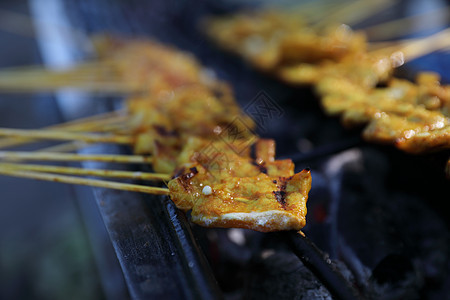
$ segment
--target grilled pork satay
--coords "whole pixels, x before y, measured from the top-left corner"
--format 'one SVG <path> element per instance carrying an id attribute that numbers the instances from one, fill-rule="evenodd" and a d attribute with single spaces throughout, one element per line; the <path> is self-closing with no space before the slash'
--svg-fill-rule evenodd
<path id="1" fill-rule="evenodd" d="M 363 135 L 365 139 L 376 142 L 395 144 L 400 149 L 412 153 L 422 153 L 450 148 L 450 88 L 439 84 L 439 75 L 430 73 L 420 73 L 416 84 L 392 77 L 394 69 L 404 63 L 405 59 L 409 60 L 448 45 L 448 29 L 422 40 L 413 40 L 370 52 L 365 34 L 361 31 L 355 32 L 345 25 L 338 26 L 318 27 L 300 21 L 301 16 L 292 13 L 279 11 L 263 11 L 235 15 L 209 20 L 207 32 L 211 39 L 224 48 L 241 56 L 257 68 L 276 76 L 286 83 L 297 85 L 313 85 L 321 100 L 322 105 L 327 114 L 340 116 L 345 127 L 366 126 Z M 387 88 L 377 88 L 378 83 L 387 83 Z"/>
<path id="2" fill-rule="evenodd" d="M 390 57 L 391 53 L 368 53 L 366 35 L 360 31 L 353 31 L 348 25 L 329 25 L 324 28 L 311 26 L 302 22 L 300 16 L 286 12 L 275 12 L 263 11 L 218 18 L 209 20 L 206 29 L 210 38 L 224 48 L 241 56 L 257 68 L 275 75 L 287 83 L 297 85 L 306 85 L 315 84 L 322 78 L 326 76 L 347 77 L 356 83 L 370 88 L 390 77 L 395 63 Z"/>
<path id="3" fill-rule="evenodd" d="M 316 85 L 320 84 L 322 80 L 330 78 L 336 79 L 343 79 L 366 90 L 375 87 L 377 84 L 385 82 L 392 76 L 395 63 L 388 55 L 365 53 L 360 53 L 343 58 L 338 62 L 327 60 L 314 64 L 310 63 L 300 63 L 281 67 L 276 70 L 276 75 L 284 82 L 294 85 Z"/>
<path id="4" fill-rule="evenodd" d="M 153 167 L 157 172 L 172 173 L 176 166 L 176 158 L 189 137 L 214 138 L 228 126 L 232 124 L 246 128 L 235 128 L 241 132 L 247 132 L 254 127 L 254 122 L 240 110 L 228 85 L 209 76 L 207 71 L 191 56 L 185 53 L 157 43 L 145 40 L 139 41 L 129 41 L 104 38 L 96 40 L 102 60 L 115 61 L 126 82 L 130 81 L 144 87 L 148 91 L 140 96 L 131 97 L 127 102 L 129 113 L 132 117 L 131 134 L 137 138 L 133 148 L 137 154 L 153 154 Z M 236 118 L 242 121 L 233 123 Z"/>
<path id="5" fill-rule="evenodd" d="M 294 175 L 294 166 L 291 160 L 284 160 L 278 161 L 274 159 L 274 142 L 270 140 L 258 140 L 255 145 L 255 158 L 251 158 L 249 154 L 239 155 L 223 141 L 214 142 L 213 148 L 219 149 L 219 154 L 223 158 L 217 158 L 211 162 L 205 161 L 204 155 L 201 151 L 202 146 L 209 141 L 191 139 L 180 157 L 181 168 L 177 177 L 168 183 L 172 199 L 179 208 L 186 211 L 191 210 L 192 221 L 205 227 L 235 227 L 246 228 L 264 232 L 291 229 L 299 230 L 305 225 L 306 203 L 311 182 L 311 177 L 308 169 Z"/>
<path id="6" fill-rule="evenodd" d="M 392 143 L 406 152 L 419 153 L 450 148 L 450 87 L 439 85 L 440 78 L 438 74 L 427 72 L 423 72 L 418 75 L 417 84 L 409 81 L 395 78 L 391 79 L 386 88 L 376 88 L 369 90 L 361 89 L 348 81 L 330 78 L 322 82 L 317 88 L 322 97 L 322 105 L 327 113 L 331 115 L 340 115 L 345 126 L 351 126 L 368 124 L 364 132 L 364 137 L 368 140 L 387 143 Z"/>
<path id="7" fill-rule="evenodd" d="M 420 40 L 410 40 L 369 52 L 369 45 L 366 35 L 363 30 L 354 31 L 348 26 L 340 23 L 336 20 L 327 20 L 326 17 L 317 24 L 305 22 L 308 20 L 302 12 L 294 9 L 292 11 L 275 9 L 241 13 L 223 17 L 217 17 L 207 20 L 206 34 L 221 47 L 240 56 L 257 68 L 276 76 L 286 83 L 296 85 L 313 85 L 319 83 L 321 79 L 327 77 L 346 78 L 356 84 L 369 89 L 374 87 L 379 83 L 383 83 L 391 77 L 394 69 L 408 60 L 442 48 L 448 47 L 447 30 Z M 364 5 L 370 7 L 369 2 Z"/>
<path id="8" fill-rule="evenodd" d="M 191 210 L 192 221 L 203 226 L 214 227 L 239 227 L 262 231 L 300 229 L 305 225 L 306 204 L 311 178 L 308 171 L 294 175 L 294 166 L 291 160 L 276 161 L 274 157 L 275 153 L 274 141 L 257 139 L 252 133 L 253 123 L 250 119 L 242 114 L 235 103 L 230 89 L 224 84 L 203 85 L 197 80 L 188 80 L 182 85 L 162 84 L 156 87 L 161 97 L 148 99 L 148 97 L 129 101 L 130 112 L 146 122 L 139 121 L 137 129 L 139 133 L 135 149 L 140 153 L 153 153 L 155 170 L 171 172 L 177 176 L 168 184 L 171 198 L 180 209 Z M 238 142 L 220 134 L 227 130 L 241 132 Z M 255 144 L 255 158 L 250 157 L 250 145 Z M 247 144 L 245 148 L 236 149 L 235 145 Z M 237 117 L 242 122 L 233 122 Z M 209 147 L 215 152 L 208 151 Z"/>
<path id="9" fill-rule="evenodd" d="M 170 197 L 179 208 L 185 210 L 192 210 L 192 221 L 204 226 L 239 227 L 262 231 L 301 229 L 305 223 L 307 195 L 311 184 L 311 177 L 308 170 L 294 175 L 294 165 L 291 160 L 275 160 L 275 143 L 271 140 L 258 139 L 253 133 L 254 122 L 240 110 L 228 85 L 206 76 L 203 68 L 190 56 L 154 43 L 141 41 L 117 45 L 118 41 L 104 41 L 100 46 L 106 53 L 113 45 L 113 58 L 123 62 L 120 73 L 128 74 L 126 80 L 136 81 L 148 88 L 148 92 L 140 96 L 131 97 L 127 102 L 132 121 L 132 134 L 137 137 L 134 146 L 135 152 L 152 154 L 154 171 L 173 174 L 175 178 L 169 182 Z M 253 145 L 255 156 L 251 156 L 250 150 Z M 237 137 L 233 135 L 229 136 L 229 133 L 240 133 Z"/>
<path id="10" fill-rule="evenodd" d="M 213 40 L 222 47 L 243 57 L 256 67 L 266 71 L 275 71 L 284 67 L 295 66 L 301 63 L 317 63 L 325 60 L 332 61 L 339 61 L 348 56 L 366 52 L 366 39 L 363 33 L 353 31 L 346 25 L 327 26 L 323 28 L 314 28 L 303 22 L 299 15 L 287 12 L 280 12 L 263 11 L 259 12 L 246 13 L 207 20 L 206 32 Z"/>
<path id="11" fill-rule="evenodd" d="M 88 180 L 59 175 L 38 173 L 50 169 L 28 165 L 16 166 L 3 163 L 0 173 L 13 176 L 125 189 L 168 195 L 181 210 L 192 210 L 192 221 L 204 226 L 239 227 L 262 231 L 301 229 L 305 224 L 306 202 L 311 183 L 310 171 L 294 174 L 294 165 L 291 160 L 275 160 L 275 141 L 259 139 L 253 132 L 254 122 L 240 110 L 228 85 L 215 79 L 190 55 L 155 42 L 140 40 L 135 41 L 103 38 L 96 42 L 102 64 L 108 64 L 110 71 L 135 92 L 126 102 L 128 113 L 126 142 L 132 144 L 135 153 L 151 155 L 153 169 L 159 173 L 171 174 L 174 178 L 168 183 L 169 189 L 129 186 L 115 186 L 108 182 Z M 73 170 L 64 169 L 65 174 L 78 174 Z M 254 147 L 254 157 L 250 148 Z"/>
<path id="12" fill-rule="evenodd" d="M 184 145 L 190 137 L 196 137 L 208 139 L 217 138 L 220 133 L 230 126 L 237 127 L 232 129 L 248 135 L 254 123 L 249 117 L 242 114 L 235 103 L 225 101 L 212 91 L 200 86 L 188 86 L 173 91 L 169 99 L 162 100 L 138 99 L 129 101 L 130 112 L 136 114 L 138 121 L 138 125 L 135 130 L 136 137 L 135 152 L 141 154 L 152 154 L 154 158 L 153 167 L 158 172 L 172 173 L 176 166 L 176 159 Z M 241 122 L 232 122 L 238 118 Z"/>
<path id="13" fill-rule="evenodd" d="M 310 172 L 305 170 L 292 176 L 286 177 L 273 177 L 262 173 L 252 177 L 225 177 L 219 180 L 215 179 L 210 184 L 211 176 L 202 166 L 189 168 L 189 171 L 169 182 L 169 188 L 171 192 L 171 198 L 179 208 L 186 211 L 191 210 L 192 221 L 200 225 L 208 227 L 233 227 L 246 228 L 264 232 L 295 229 L 299 230 L 305 225 L 306 207 L 307 196 L 310 188 L 311 179 Z"/>

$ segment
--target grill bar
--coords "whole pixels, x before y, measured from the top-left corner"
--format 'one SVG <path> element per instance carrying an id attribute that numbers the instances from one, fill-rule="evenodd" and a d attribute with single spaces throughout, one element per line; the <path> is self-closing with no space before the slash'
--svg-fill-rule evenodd
<path id="1" fill-rule="evenodd" d="M 98 188 L 93 188 L 97 204 L 121 266 L 130 295 L 134 299 L 159 298 L 182 299 L 221 299 L 222 295 L 207 261 L 196 242 L 186 218 L 167 197 L 148 195 Z M 110 168 L 111 165 L 101 163 L 89 162 L 82 165 L 87 168 Z M 107 152 L 112 152 L 111 146 L 99 146 L 94 151 Z M 117 153 L 122 150 L 117 146 Z"/>
<path id="2" fill-rule="evenodd" d="M 310 240 L 305 236 L 292 231 L 290 232 L 284 232 L 279 234 L 282 239 L 286 242 L 296 256 L 300 258 L 305 265 L 325 286 L 336 299 L 349 300 L 363 299 L 357 290 L 343 277 L 341 273 L 333 268 L 328 257 Z"/>

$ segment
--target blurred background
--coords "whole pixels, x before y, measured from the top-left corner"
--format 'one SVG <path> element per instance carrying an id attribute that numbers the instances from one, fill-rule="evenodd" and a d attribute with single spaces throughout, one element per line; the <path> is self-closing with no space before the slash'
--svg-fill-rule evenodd
<path id="1" fill-rule="evenodd" d="M 85 227 L 80 217 L 79 207 L 75 201 L 76 195 L 72 186 L 29 180 L 22 180 L 1 176 L 0 181 L 0 299 L 102 299 L 103 295 Z M 27 1 L 0 0 L 0 68 L 41 64 L 42 62 L 33 28 L 28 19 L 30 13 Z M 36 95 L 26 94 L 0 94 L 0 127 L 23 128 L 37 128 L 52 125 L 63 121 L 61 113 L 53 96 L 49 93 Z M 33 147 L 46 146 L 42 144 Z M 21 148 L 28 150 L 34 148 Z"/>

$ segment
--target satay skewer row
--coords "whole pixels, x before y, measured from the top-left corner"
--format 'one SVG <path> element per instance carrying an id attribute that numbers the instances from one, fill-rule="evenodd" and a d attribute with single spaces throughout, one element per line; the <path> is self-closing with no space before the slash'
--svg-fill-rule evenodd
<path id="1" fill-rule="evenodd" d="M 6 167 L 0 169 L 0 175 L 5 175 L 15 177 L 24 178 L 47 181 L 65 183 L 70 184 L 90 186 L 95 187 L 107 188 L 126 191 L 147 193 L 157 195 L 169 195 L 169 189 L 157 187 L 132 184 L 117 182 L 113 182 L 104 180 L 80 178 L 79 177 L 53 174 L 31 171 L 26 171 L 18 169 L 15 167 L 10 168 Z"/>
<path id="2" fill-rule="evenodd" d="M 263 142 L 267 147 L 267 159 L 258 160 L 256 165 L 248 150 L 241 156 L 231 150 L 228 143 L 221 140 L 223 149 L 233 156 L 233 170 L 223 165 L 220 171 L 207 170 L 200 162 L 192 162 L 193 155 L 200 154 L 210 142 L 209 138 L 217 135 L 216 131 L 232 121 L 235 115 L 239 115 L 232 93 L 222 90 L 218 91 L 225 96 L 215 96 L 216 90 L 210 90 L 210 85 L 205 84 L 199 75 L 200 64 L 183 54 L 184 69 L 189 69 L 188 75 L 180 71 L 179 59 L 176 66 L 169 64 L 161 64 L 161 69 L 155 73 L 163 82 L 156 82 L 154 94 L 168 89 L 175 90 L 177 100 L 162 106 L 155 105 L 157 100 L 151 97 L 142 99 L 130 99 L 130 111 L 137 113 L 146 109 L 152 111 L 144 120 L 143 126 L 133 127 L 140 135 L 158 136 L 160 144 L 152 160 L 162 155 L 164 159 L 173 160 L 175 164 L 173 172 L 178 176 L 169 183 L 175 193 L 170 197 L 181 210 L 192 210 L 192 215 L 198 219 L 192 220 L 204 226 L 239 227 L 263 231 L 299 229 L 305 224 L 307 194 L 310 188 L 311 178 L 309 170 L 295 175 L 292 160 L 275 161 L 271 156 L 274 152 L 270 147 L 275 147 L 273 142 Z M 153 42 L 132 44 L 141 47 L 145 50 L 150 50 L 153 62 L 155 57 L 160 59 L 161 53 L 165 48 Z M 207 139 L 196 148 L 196 144 L 188 144 L 195 148 L 195 154 L 178 148 L 191 139 Z M 35 171 L 31 178 L 55 180 L 47 175 Z M 197 90 L 192 88 L 177 90 L 181 85 L 203 85 L 203 89 Z M 161 119 L 169 122 L 163 123 L 164 128 L 154 128 L 157 124 L 152 121 Z M 28 172 L 25 176 L 30 176 L 30 171 L 7 169 L 8 174 Z M 228 203 L 227 207 L 220 206 L 219 210 L 208 211 L 222 201 Z M 170 53 L 180 59 L 180 52 L 172 51 Z M 264 185 L 264 195 L 253 190 L 260 190 Z M 239 189 L 235 188 L 239 182 L 243 183 Z M 191 191 L 184 189 L 190 186 L 194 189 Z M 198 113 L 199 108 L 207 114 Z M 264 161 L 268 162 L 267 168 L 263 165 Z M 191 105 L 192 100 L 199 102 Z M 164 118 L 159 118 L 162 113 Z M 211 190 L 207 190 L 208 185 Z"/>
<path id="3" fill-rule="evenodd" d="M 171 175 L 167 174 L 154 173 L 135 171 L 110 170 L 98 169 L 87 169 L 83 168 L 67 167 L 44 165 L 29 164 L 9 163 L 0 163 L 0 169 L 15 169 L 29 171 L 33 171 L 47 173 L 61 174 L 81 176 L 90 176 L 110 178 L 125 179 L 141 180 L 150 181 L 168 181 L 171 179 Z"/>
<path id="4" fill-rule="evenodd" d="M 41 91 L 39 90 L 51 91 L 65 87 L 73 87 L 95 92 L 120 93 L 127 93 L 139 91 L 142 87 L 131 82 L 122 80 L 122 76 L 118 70 L 118 61 L 113 61 L 104 60 L 96 62 L 83 63 L 70 70 L 53 71 L 40 67 L 6 69 L 0 73 L 0 89 L 11 91 L 22 92 Z M 359 1 L 344 3 L 334 4 L 333 11 L 333 15 L 344 16 L 355 16 L 354 10 L 363 11 L 366 13 L 373 13 L 374 8 L 381 8 L 387 5 L 390 1 L 377 1 L 374 5 L 372 1 L 364 0 L 357 0 Z M 297 11 L 302 11 L 307 15 L 317 15 L 316 9 L 321 8 L 321 3 L 311 3 L 298 6 Z"/>
<path id="5" fill-rule="evenodd" d="M 365 51 L 365 47 L 370 47 L 368 43 L 362 38 L 363 30 L 354 32 L 350 30 L 346 33 L 336 25 L 336 32 L 331 31 L 322 36 L 318 32 L 313 35 L 311 29 L 306 26 L 306 30 L 301 27 L 297 29 L 293 24 L 283 25 L 279 28 L 274 28 L 261 32 L 249 26 L 249 30 L 244 27 L 240 30 L 237 26 L 244 26 L 238 22 L 228 21 L 219 18 L 210 20 L 211 26 L 207 29 L 209 36 L 221 46 L 242 56 L 258 69 L 274 74 L 287 83 L 298 84 L 312 84 L 309 74 L 317 72 L 312 70 L 314 64 L 321 63 L 320 56 L 325 55 L 324 59 L 334 61 L 338 64 L 340 60 L 344 59 L 348 56 L 348 60 L 352 60 L 351 56 L 356 55 L 355 61 L 365 60 L 361 56 Z M 425 48 L 420 51 L 415 46 L 407 49 L 411 52 L 414 47 L 414 53 L 409 53 L 411 60 L 445 46 L 431 48 Z M 256 44 L 260 50 L 256 51 L 252 45 L 253 37 L 261 35 L 265 39 Z M 310 48 L 314 46 L 305 41 L 311 41 L 316 34 L 317 38 L 316 44 L 322 46 L 316 51 Z M 293 78 L 299 71 L 300 67 L 306 79 Z M 257 14 L 247 22 L 260 22 Z M 303 39 L 296 37 L 304 31 L 306 35 Z M 303 55 L 301 47 L 306 47 L 308 51 Z M 263 19 L 267 17 L 263 14 L 259 17 Z M 277 17 L 282 19 L 282 13 Z M 392 49 L 393 53 L 399 49 Z M 307 66 L 301 66 L 304 62 Z M 309 56 L 312 61 L 308 62 Z M 276 36 L 270 38 L 271 34 Z M 445 40 L 443 36 L 440 41 Z"/>
<path id="6" fill-rule="evenodd" d="M 450 44 L 450 29 L 446 29 L 422 39 L 415 39 L 389 44 L 385 47 L 376 47 L 377 49 L 368 52 L 364 51 L 356 52 L 358 56 L 352 57 L 352 53 L 342 61 L 326 62 L 322 65 L 316 62 L 302 62 L 284 67 L 284 73 L 278 73 L 282 80 L 291 84 L 309 84 L 313 85 L 321 98 L 326 97 L 334 92 L 345 93 L 345 89 L 341 86 L 344 80 L 348 80 L 346 84 L 359 90 L 361 87 L 355 87 L 359 82 L 368 93 L 379 83 L 387 81 L 392 77 L 393 69 L 407 62 L 437 50 L 449 48 Z M 404 131 L 400 136 L 394 139 L 395 145 L 405 151 L 414 152 L 421 152 L 427 150 L 432 151 L 436 149 L 449 148 L 446 135 L 447 129 L 440 130 L 442 134 L 436 131 L 431 134 L 427 132 L 421 132 L 414 127 L 420 126 L 411 122 Z M 354 112 L 354 117 L 361 119 L 362 109 L 360 106 L 358 111 L 352 108 L 344 116 L 351 120 L 352 115 L 348 113 Z M 246 56 L 244 50 L 237 47 L 237 52 L 255 65 L 251 56 Z M 443 125 L 447 116 L 443 115 L 438 119 L 439 111 L 428 113 L 438 120 L 444 119 Z M 362 75 L 372 69 L 373 75 L 368 76 L 368 80 L 361 81 Z M 422 147 L 415 146 L 420 139 L 426 139 L 427 143 Z M 410 113 L 413 119 L 419 116 L 424 117 L 425 112 Z M 270 73 L 276 73 L 280 65 L 276 65 L 272 70 L 261 69 Z M 428 131 L 434 127 L 429 124 L 424 124 L 423 130 Z M 367 57 L 368 66 L 357 66 Z M 439 87 L 437 85 L 434 90 L 430 88 L 430 97 L 434 95 Z M 371 110 L 375 112 L 379 111 L 379 115 L 383 115 L 377 106 Z M 376 131 L 384 133 L 377 122 Z M 379 62 L 384 61 L 386 62 L 383 68 L 379 68 Z M 345 69 L 344 63 L 348 63 L 353 67 Z M 367 139 L 368 132 L 372 135 L 371 131 L 366 130 L 364 135 Z M 356 73 L 354 68 L 361 68 L 361 72 Z M 409 20 L 404 20 L 395 24 L 403 24 Z M 371 114 L 370 110 L 366 108 L 365 114 Z M 440 134 L 441 140 L 437 140 L 436 134 Z M 414 137 L 412 131 L 420 133 Z M 408 109 L 413 110 L 410 102 Z M 449 100 L 441 99 L 441 103 Z M 443 108 L 442 114 L 446 113 Z M 378 75 L 377 69 L 381 71 Z M 258 59 L 256 64 L 258 68 Z M 339 69 L 342 64 L 342 70 Z M 348 92 L 352 93 L 350 88 Z"/>
<path id="7" fill-rule="evenodd" d="M 318 63 L 306 63 L 300 62 L 295 64 L 284 66 L 278 66 L 273 69 L 272 73 L 283 82 L 293 85 L 317 85 L 321 80 L 330 76 L 347 77 L 354 77 L 355 82 L 367 89 L 370 89 L 381 83 L 385 82 L 391 78 L 393 73 L 396 68 L 404 64 L 427 54 L 449 47 L 450 43 L 450 29 L 446 29 L 430 36 L 415 40 L 416 39 L 374 50 L 344 57 L 341 61 Z M 354 76 L 358 74 L 361 76 Z"/>

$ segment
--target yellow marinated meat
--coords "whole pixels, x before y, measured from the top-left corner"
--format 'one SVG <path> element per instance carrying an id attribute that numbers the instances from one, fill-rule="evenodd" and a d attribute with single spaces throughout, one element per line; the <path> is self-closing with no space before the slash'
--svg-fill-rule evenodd
<path id="1" fill-rule="evenodd" d="M 449 87 L 439 85 L 440 78 L 436 73 L 419 73 L 417 84 L 409 81 L 395 78 L 390 80 L 387 87 L 366 90 L 345 79 L 329 78 L 324 79 L 317 87 L 318 92 L 322 95 L 321 101 L 325 112 L 331 115 L 340 115 L 344 125 L 349 127 L 367 125 L 363 135 L 367 140 L 385 143 L 392 143 L 406 152 L 417 153 L 439 150 L 450 148 L 450 143 L 448 134 L 450 122 L 449 115 Z"/>
<path id="2" fill-rule="evenodd" d="M 235 149 L 233 149 L 231 141 L 219 139 L 215 140 L 209 140 L 190 137 L 178 157 L 176 163 L 182 170 L 187 169 L 194 164 L 199 164 L 209 171 L 208 172 L 217 177 L 252 177 L 264 173 L 270 176 L 279 176 L 288 177 L 294 175 L 294 165 L 291 160 L 275 160 L 274 140 L 258 139 L 254 142 L 255 152 L 255 158 L 251 157 L 250 152 L 250 145 L 244 149 L 241 153 L 237 153 Z M 175 173 L 183 173 L 178 171 Z"/>
<path id="3" fill-rule="evenodd" d="M 205 70 L 191 55 L 148 40 L 126 40 L 107 38 L 98 38 L 96 44 L 99 49 L 101 59 L 113 64 L 124 81 L 145 87 L 146 92 L 128 99 L 127 104 L 129 112 L 132 117 L 131 124 L 131 133 L 135 138 L 134 151 L 139 154 L 151 154 L 153 158 L 153 167 L 157 172 L 172 173 L 176 167 L 175 161 L 187 139 L 193 136 L 213 139 L 230 126 L 235 126 L 231 129 L 244 133 L 243 138 L 247 137 L 254 127 L 254 122 L 247 116 L 243 114 L 234 99 L 232 91 L 227 84 L 219 81 L 209 75 Z M 232 122 L 237 118 L 241 122 Z"/>
<path id="4" fill-rule="evenodd" d="M 146 87 L 142 93 L 128 98 L 127 105 L 131 118 L 131 133 L 135 138 L 134 149 L 136 153 L 152 155 L 152 166 L 155 171 L 172 174 L 174 178 L 168 184 L 171 198 L 177 207 L 185 211 L 191 210 L 192 222 L 209 227 L 238 227 L 262 231 L 299 230 L 305 225 L 306 203 L 311 184 L 310 170 L 294 174 L 294 163 L 290 160 L 275 160 L 275 141 L 266 139 L 259 139 L 254 133 L 254 122 L 240 110 L 228 85 L 208 75 L 195 59 L 185 53 L 148 41 L 126 41 L 102 38 L 96 43 L 103 59 L 113 62 L 126 81 Z"/>
<path id="5" fill-rule="evenodd" d="M 422 153 L 441 150 L 450 149 L 450 126 L 446 125 L 444 128 L 428 131 L 416 132 L 411 136 L 405 136 L 397 140 L 395 145 L 400 149 L 407 152 L 414 153 Z"/>
<path id="6" fill-rule="evenodd" d="M 294 175 L 294 165 L 291 160 L 275 160 L 275 144 L 273 140 L 258 139 L 254 144 L 255 158 L 251 157 L 249 149 L 239 154 L 229 145 L 229 141 L 223 140 L 212 141 L 204 139 L 190 138 L 177 160 L 178 169 L 175 173 L 175 178 L 168 183 L 171 198 L 178 207 L 186 211 L 191 210 L 192 222 L 208 227 L 233 227 L 246 228 L 264 232 L 280 230 L 300 229 L 305 225 L 306 207 L 306 202 L 311 183 L 311 177 L 308 169 Z"/>
<path id="7" fill-rule="evenodd" d="M 304 23 L 301 19 L 294 15 L 285 14 L 283 15 L 269 11 L 263 11 L 254 13 L 239 14 L 207 20 L 205 25 L 206 33 L 216 42 L 222 47 L 230 51 L 241 55 L 247 59 L 255 66 L 264 70 L 268 70 L 274 67 L 278 63 L 279 57 L 280 44 L 285 35 L 289 33 L 304 27 Z"/>
<path id="8" fill-rule="evenodd" d="M 315 29 L 307 25 L 298 14 L 285 11 L 268 11 L 251 12 L 222 17 L 214 18 L 207 21 L 206 32 L 211 39 L 224 48 L 243 57 L 256 67 L 266 71 L 274 71 L 284 66 L 297 65 L 301 63 L 317 63 L 321 61 L 339 61 L 348 56 L 352 56 L 366 51 L 366 36 L 360 32 L 355 32 L 349 27 L 345 25 L 335 25 L 319 29 Z"/>
<path id="9" fill-rule="evenodd" d="M 206 227 L 231 227 L 246 228 L 264 232 L 284 230 L 299 230 L 306 224 L 306 203 L 311 185 L 310 171 L 306 170 L 289 177 L 277 177 L 261 174 L 250 177 L 234 177 L 226 176 L 211 181 L 211 175 L 203 166 L 198 165 L 191 168 L 180 176 L 170 181 L 168 185 L 171 193 L 171 198 L 179 208 L 186 211 L 191 210 L 192 221 Z"/>
<path id="10" fill-rule="evenodd" d="M 160 92 L 169 91 L 176 87 L 205 81 L 205 85 L 207 80 L 204 75 L 204 69 L 196 60 L 192 55 L 147 39 L 127 39 L 113 38 L 105 36 L 101 36 L 94 39 L 94 44 L 100 59 L 113 64 L 116 68 L 123 82 L 140 88 L 145 87 L 153 96 L 158 97 Z"/>
<path id="11" fill-rule="evenodd" d="M 363 135 L 365 139 L 376 142 L 395 144 L 398 148 L 411 153 L 421 153 L 438 150 L 449 149 L 450 86 L 440 85 L 440 75 L 430 72 L 419 73 L 415 83 L 404 80 L 393 78 L 393 70 L 404 63 L 403 56 L 393 52 L 393 48 L 389 47 L 375 51 L 368 51 L 368 44 L 364 33 L 353 30 L 344 24 L 322 28 L 300 21 L 302 17 L 294 12 L 272 10 L 237 14 L 209 20 L 207 31 L 208 36 L 220 46 L 239 55 L 256 67 L 277 77 L 286 83 L 293 85 L 313 85 L 327 114 L 340 116 L 344 125 L 348 127 L 366 126 Z M 387 83 L 387 88 L 378 86 Z"/>
<path id="12" fill-rule="evenodd" d="M 313 64 L 304 62 L 280 67 L 275 71 L 276 75 L 283 81 L 289 84 L 296 85 L 321 85 L 322 80 L 332 79 L 341 80 L 345 80 L 356 85 L 364 89 L 369 89 L 374 87 L 378 84 L 387 80 L 391 77 L 393 70 L 393 63 L 389 57 L 377 54 L 361 53 L 347 56 L 339 61 L 325 60 Z"/>
<path id="13" fill-rule="evenodd" d="M 345 77 L 354 82 L 368 88 L 375 87 L 378 83 L 386 81 L 392 74 L 394 67 L 399 63 L 388 53 L 384 54 L 379 52 L 369 53 L 367 47 L 367 39 L 364 33 L 360 31 L 354 31 L 348 26 L 343 24 L 331 25 L 324 28 L 312 26 L 301 21 L 301 17 L 297 14 L 287 11 L 268 10 L 236 14 L 229 16 L 212 18 L 208 20 L 206 28 L 208 36 L 221 47 L 239 55 L 256 67 L 275 75 L 284 82 L 295 85 L 309 85 L 318 83 L 322 78 L 331 76 L 339 78 Z"/>

